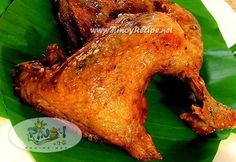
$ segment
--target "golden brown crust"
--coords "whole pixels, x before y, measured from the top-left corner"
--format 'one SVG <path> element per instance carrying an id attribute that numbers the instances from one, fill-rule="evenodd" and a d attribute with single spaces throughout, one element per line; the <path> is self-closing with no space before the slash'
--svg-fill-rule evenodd
<path id="1" fill-rule="evenodd" d="M 201 32 L 196 32 L 193 30 L 200 30 L 200 27 L 193 15 L 178 5 L 170 2 L 166 0 L 144 0 L 140 1 L 134 0 L 113 0 L 115 1 L 108 0 L 104 0 L 100 1 L 96 0 L 59 0 L 58 11 L 59 19 L 64 29 L 68 38 L 67 44 L 69 42 L 70 49 L 74 52 L 80 48 L 82 43 L 80 40 L 83 38 L 84 41 L 88 41 L 93 35 L 91 32 L 91 28 L 98 28 L 103 27 L 105 23 L 109 22 L 116 18 L 119 14 L 124 13 L 130 13 L 134 14 L 141 13 L 149 13 L 158 11 L 159 12 L 166 13 L 179 23 L 185 32 L 186 36 L 192 41 L 196 41 L 196 43 L 199 43 L 199 39 L 201 39 Z M 194 46 L 198 45 L 197 49 L 201 48 L 202 43 L 196 44 Z M 189 47 L 188 51 L 195 50 L 195 48 Z M 201 54 L 200 50 L 198 53 Z M 198 57 L 201 58 L 201 56 Z"/>
<path id="2" fill-rule="evenodd" d="M 181 119 L 185 120 L 190 124 L 194 131 L 200 134 L 206 135 L 211 133 L 217 130 L 221 130 L 229 128 L 233 128 L 236 127 L 236 113 L 233 109 L 218 102 L 214 99 L 211 96 L 207 90 L 204 82 L 199 76 L 195 76 L 188 81 L 189 82 L 194 92 L 197 97 L 202 103 L 202 107 L 195 105 L 192 106 L 192 112 L 188 113 L 185 113 L 181 115 Z"/>
<path id="3" fill-rule="evenodd" d="M 153 28 L 163 28 L 168 27 L 172 28 L 173 33 L 163 34 L 116 34 L 98 35 L 89 43 L 63 63 L 56 64 L 49 67 L 45 67 L 38 61 L 33 63 L 29 62 L 17 66 L 15 78 L 16 80 L 15 89 L 22 98 L 46 115 L 64 118 L 76 123 L 81 128 L 85 136 L 94 135 L 99 138 L 106 141 L 124 148 L 135 157 L 142 160 L 161 159 L 160 155 L 157 151 L 151 138 L 145 130 L 143 126 L 146 117 L 147 105 L 145 98 L 145 92 L 150 78 L 153 74 L 161 71 L 162 73 L 171 74 L 176 70 L 176 64 L 168 58 L 174 58 L 184 52 L 184 47 L 187 42 L 181 27 L 167 15 L 160 13 L 142 15 L 124 15 L 113 21 L 111 25 L 116 25 L 120 28 L 129 27 L 132 29 L 138 24 L 142 27 L 151 23 Z M 179 63 L 179 69 L 187 65 Z M 192 57 L 186 56 L 190 61 Z M 50 49 L 46 51 L 55 51 Z M 167 65 L 170 67 L 166 70 Z M 170 45 L 166 46 L 167 42 Z"/>
<path id="4" fill-rule="evenodd" d="M 172 28 L 172 33 L 141 33 L 125 34 L 119 33 L 97 34 L 92 37 L 85 31 L 93 25 L 88 20 L 97 20 L 92 16 L 97 5 L 107 14 L 110 15 L 110 9 L 114 9 L 114 7 L 105 7 L 95 3 L 96 1 L 79 1 L 83 6 L 78 5 L 80 13 L 86 19 L 80 19 L 76 13 L 72 14 L 76 18 L 77 25 L 85 37 L 91 37 L 84 47 L 79 50 L 69 58 L 65 60 L 59 48 L 55 45 L 50 46 L 43 61 L 26 62 L 19 65 L 15 68 L 14 79 L 14 88 L 19 97 L 34 107 L 39 111 L 49 116 L 63 118 L 71 121 L 78 125 L 82 130 L 83 136 L 97 140 L 103 140 L 121 147 L 125 149 L 134 157 L 141 160 L 162 159 L 161 155 L 158 153 L 150 136 L 143 127 L 147 113 L 147 104 L 145 98 L 145 92 L 151 77 L 156 73 L 161 74 L 174 75 L 184 80 L 188 79 L 196 95 L 203 103 L 203 109 L 193 105 L 193 112 L 182 114 L 181 118 L 187 121 L 197 133 L 208 134 L 215 130 L 219 130 L 236 126 L 235 112 L 230 108 L 226 108 L 217 102 L 209 95 L 203 82 L 199 76 L 199 72 L 202 64 L 202 55 L 203 47 L 201 39 L 201 30 L 195 18 L 188 12 L 177 5 L 164 1 L 156 1 L 155 5 L 149 1 L 144 1 L 150 5 L 146 9 L 149 11 L 157 10 L 164 13 L 158 12 L 143 14 L 127 14 L 121 15 L 115 20 L 110 19 L 108 23 L 106 18 L 94 22 L 98 24 L 101 23 L 105 27 L 115 26 L 120 29 L 127 28 L 144 27 L 148 25 L 152 28 Z M 132 1 L 128 1 L 134 3 L 135 9 L 131 8 L 130 10 L 139 11 L 140 2 Z M 68 4 L 77 7 L 71 3 L 75 0 L 67 0 L 66 11 L 68 11 Z M 123 9 L 126 5 L 120 0 L 117 6 Z M 65 14 L 63 19 L 67 21 L 67 17 Z M 225 118 L 229 118 L 229 120 L 222 120 Z M 104 0 L 102 4 L 108 2 Z"/>

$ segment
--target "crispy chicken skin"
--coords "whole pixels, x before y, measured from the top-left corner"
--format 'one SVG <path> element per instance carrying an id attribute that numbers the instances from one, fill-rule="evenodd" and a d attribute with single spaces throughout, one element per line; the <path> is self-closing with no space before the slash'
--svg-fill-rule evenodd
<path id="1" fill-rule="evenodd" d="M 111 21 L 116 18 L 119 14 L 124 13 L 130 13 L 134 14 L 139 13 L 149 13 L 157 11 L 162 12 L 167 14 L 177 21 L 181 26 L 185 26 L 185 31 L 188 32 L 190 26 L 193 25 L 192 28 L 196 27 L 191 23 L 194 18 L 189 12 L 182 8 L 178 5 L 170 2 L 166 0 L 130 0 L 56 0 L 53 4 L 56 9 L 58 13 L 58 19 L 68 39 L 66 42 L 68 44 L 70 51 L 74 52 L 84 44 L 82 43 L 88 41 L 92 37 L 94 33 L 91 33 L 91 29 L 103 27 L 104 23 Z"/>
<path id="2" fill-rule="evenodd" d="M 124 148 L 133 156 L 138 159 L 142 160 L 161 159 L 160 155 L 157 151 L 150 136 L 143 126 L 145 121 L 147 110 L 147 104 L 145 98 L 145 92 L 151 76 L 158 72 L 165 73 L 176 73 L 176 65 L 174 60 L 177 60 L 180 53 L 184 53 L 185 38 L 184 33 L 180 26 L 167 15 L 160 13 L 155 13 L 144 15 L 124 15 L 113 21 L 111 25 L 116 26 L 120 28 L 127 27 L 133 28 L 137 25 L 142 27 L 148 25 L 154 28 L 164 28 L 167 26 L 173 29 L 173 33 L 165 34 L 118 34 L 98 35 L 90 42 L 64 62 L 60 62 L 52 66 L 49 62 L 58 62 L 51 60 L 45 63 L 39 61 L 22 63 L 16 67 L 14 79 L 15 81 L 14 89 L 21 98 L 32 105 L 39 111 L 49 116 L 64 118 L 77 124 L 81 129 L 84 136 L 95 140 L 100 139 Z M 53 44 L 47 51 L 46 58 L 62 58 L 60 57 L 50 57 L 47 55 L 57 55 L 62 52 Z M 179 62 L 178 68 L 182 69 L 186 66 L 186 62 Z M 184 56 L 191 62 L 191 56 Z M 45 67 L 44 64 L 50 64 L 50 67 Z M 177 58 L 172 61 L 168 58 Z"/>
<path id="3" fill-rule="evenodd" d="M 123 13 L 140 13 L 148 11 L 150 12 L 154 10 L 153 2 L 149 0 L 144 1 L 130 0 L 117 0 L 119 1 L 104 0 L 100 1 L 96 0 L 57 0 L 56 3 L 56 7 L 58 11 L 58 16 L 59 20 L 63 27 L 69 39 L 68 41 L 71 49 L 73 51 L 77 50 L 79 46 L 82 41 L 81 40 L 87 41 L 92 35 L 90 28 L 96 28 L 101 27 L 104 23 L 112 20 L 117 17 L 118 14 Z M 77 34 L 80 33 L 81 35 Z"/>
<path id="4" fill-rule="evenodd" d="M 195 106 L 193 108 L 193 113 L 181 115 L 181 118 L 187 121 L 193 127 L 195 131 L 201 134 L 208 134 L 216 130 L 227 128 L 234 127 L 236 118 L 234 113 L 231 108 L 227 108 L 214 100 L 207 91 L 203 80 L 198 75 L 198 73 L 202 64 L 202 46 L 200 26 L 198 24 L 195 18 L 187 11 L 178 5 L 167 0 L 144 0 L 140 1 L 132 0 L 120 0 L 116 1 L 104 0 L 97 0 L 93 1 L 87 0 L 58 0 L 57 4 L 60 22 L 67 33 L 68 42 L 74 46 L 69 45 L 71 50 L 77 50 L 79 46 L 78 39 L 86 40 L 89 41 L 93 35 L 89 29 L 101 27 L 105 27 L 106 22 L 112 21 L 115 17 L 121 13 L 147 13 L 156 11 L 161 12 L 166 14 L 176 21 L 181 27 L 188 42 L 185 48 L 185 52 L 189 55 L 194 55 L 195 64 L 191 65 L 195 67 L 196 74 L 192 71 L 184 76 L 179 77 L 182 78 L 190 78 L 192 79 L 187 79 L 192 88 L 199 91 L 195 91 L 198 98 L 203 105 L 204 109 L 202 110 Z M 224 112 L 229 115 L 229 118 L 225 118 Z M 182 61 L 187 59 L 182 57 Z M 217 112 L 217 115 L 213 114 Z M 205 124 L 206 120 L 208 124 Z"/>
<path id="5" fill-rule="evenodd" d="M 155 74 L 173 75 L 189 83 L 198 100 L 202 102 L 203 107 L 196 105 L 192 105 L 193 112 L 182 114 L 181 118 L 188 122 L 197 133 L 204 134 L 209 134 L 216 130 L 220 130 L 228 128 L 232 128 L 236 126 L 236 113 L 229 107 L 224 106 L 213 99 L 208 92 L 203 81 L 199 75 L 202 63 L 202 55 L 203 47 L 201 39 L 201 32 L 200 27 L 194 17 L 188 12 L 175 4 L 170 4 L 176 10 L 168 9 L 172 12 L 166 13 L 157 12 L 142 14 L 124 14 L 115 19 L 105 23 L 101 26 L 106 27 L 115 26 L 120 29 L 124 28 L 147 27 L 161 29 L 172 28 L 172 32 L 168 33 L 140 33 L 126 34 L 118 33 L 96 34 L 79 50 L 70 57 L 66 59 L 57 45 L 53 45 L 49 46 L 42 61 L 34 61 L 22 63 L 16 66 L 14 72 L 14 89 L 16 94 L 24 101 L 30 104 L 39 111 L 48 116 L 63 118 L 68 120 L 78 125 L 81 129 L 84 137 L 94 140 L 101 140 L 122 147 L 134 157 L 141 160 L 163 159 L 157 151 L 151 137 L 145 130 L 144 125 L 147 113 L 147 103 L 145 97 L 145 93 L 151 77 Z"/>
<path id="6" fill-rule="evenodd" d="M 140 1 L 132 0 L 119 0 L 115 1 L 105 0 L 97 0 L 93 1 L 87 0 L 57 0 L 57 6 L 59 14 L 59 19 L 66 32 L 68 37 L 68 42 L 72 45 L 69 45 L 71 50 L 77 50 L 79 46 L 78 39 L 86 40 L 88 41 L 93 35 L 89 29 L 101 27 L 106 27 L 106 22 L 112 21 L 115 17 L 121 13 L 147 13 L 156 11 L 164 13 L 168 15 L 178 23 L 182 29 L 188 42 L 186 43 L 185 52 L 189 55 L 194 55 L 195 64 L 189 66 L 195 66 L 196 75 L 193 70 L 179 78 L 190 78 L 192 79 L 187 79 L 192 88 L 196 90 L 196 95 L 205 108 L 202 110 L 196 107 L 193 107 L 193 113 L 181 115 L 181 118 L 191 124 L 195 131 L 201 134 L 208 134 L 216 130 L 233 127 L 235 126 L 236 115 L 231 108 L 227 108 L 214 100 L 207 91 L 203 80 L 198 76 L 202 63 L 202 51 L 203 47 L 201 39 L 201 34 L 200 27 L 194 17 L 187 11 L 178 5 L 167 0 L 144 0 Z M 224 113 L 230 114 L 231 118 L 224 119 Z M 216 105 L 212 107 L 221 107 L 220 109 L 211 107 L 210 105 Z M 219 111 L 217 115 L 211 112 L 215 112 Z M 208 119 L 203 119 L 205 115 Z M 75 22 L 73 26 L 71 22 Z M 207 124 L 203 124 L 208 120 Z M 182 61 L 187 59 L 182 58 Z M 78 37 L 78 33 L 80 33 L 79 38 Z M 211 117 L 213 115 L 218 117 Z M 182 73 L 179 70 L 178 73 Z M 223 122 L 224 120 L 228 121 Z M 210 118 L 212 118 L 210 122 Z"/>

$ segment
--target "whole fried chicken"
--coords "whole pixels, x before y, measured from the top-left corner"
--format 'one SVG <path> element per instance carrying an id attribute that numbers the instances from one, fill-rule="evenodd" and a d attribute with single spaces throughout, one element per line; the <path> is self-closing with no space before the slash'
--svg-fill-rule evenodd
<path id="1" fill-rule="evenodd" d="M 106 28 L 127 29 L 131 30 L 136 28 L 161 29 L 157 31 L 164 31 L 171 28 L 171 32 L 143 33 L 136 32 L 127 34 L 122 32 L 106 33 L 98 33 L 90 37 L 86 44 L 70 57 L 66 59 L 57 45 L 52 45 L 48 47 L 43 60 L 22 63 L 16 66 L 14 73 L 14 89 L 16 93 L 21 99 L 30 104 L 38 111 L 49 116 L 63 118 L 75 123 L 82 130 L 83 136 L 93 140 L 101 140 L 122 147 L 134 157 L 140 160 L 162 159 L 161 155 L 157 151 L 151 137 L 145 130 L 144 125 L 147 114 L 147 103 L 145 97 L 145 93 L 151 78 L 154 74 L 158 74 L 173 75 L 190 84 L 196 97 L 203 105 L 192 105 L 193 112 L 182 114 L 181 118 L 187 121 L 197 133 L 204 134 L 209 134 L 216 130 L 220 130 L 228 128 L 232 128 L 236 126 L 236 113 L 229 107 L 223 105 L 214 100 L 208 92 L 203 81 L 199 75 L 202 64 L 202 55 L 203 47 L 201 39 L 201 32 L 200 27 L 194 17 L 188 12 L 177 5 L 171 4 L 175 9 L 167 8 L 168 12 L 163 13 L 159 12 L 136 14 L 127 14 L 119 15 L 116 19 L 105 22 L 101 25 Z M 82 36 L 86 39 L 86 34 Z"/>

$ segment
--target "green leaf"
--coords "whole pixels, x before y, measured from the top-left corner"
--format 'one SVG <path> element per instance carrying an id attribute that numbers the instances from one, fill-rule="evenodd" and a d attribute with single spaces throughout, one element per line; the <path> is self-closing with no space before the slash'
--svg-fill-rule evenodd
<path id="1" fill-rule="evenodd" d="M 1 15 L 7 8 L 10 4 L 12 0 L 1 0 L 0 3 L 0 17 Z"/>
<path id="2" fill-rule="evenodd" d="M 231 132 L 236 133 L 236 129 L 235 129 Z"/>
<path id="3" fill-rule="evenodd" d="M 236 57 L 236 43 L 235 45 L 231 47 L 231 49 L 235 57 Z"/>
<path id="4" fill-rule="evenodd" d="M 3 100 L 3 97 L 0 91 L 0 117 L 8 118 L 8 117 L 5 107 Z"/>
<path id="5" fill-rule="evenodd" d="M 60 44 L 63 48 L 63 42 L 60 36 L 58 26 L 53 16 L 50 0 L 15 0 L 10 6 L 0 19 L 0 90 L 3 95 L 4 104 L 0 103 L 0 107 L 4 106 L 12 123 L 15 124 L 26 119 L 42 116 L 29 106 L 20 102 L 17 97 L 14 96 L 12 88 L 12 68 L 18 63 L 25 61 L 42 58 L 42 54 L 48 45 L 53 42 Z M 188 93 L 184 84 L 175 78 L 155 76 L 152 80 L 147 92 L 147 98 L 149 105 L 148 117 L 145 126 L 152 136 L 157 147 L 164 157 L 163 162 L 180 162 L 184 161 L 209 162 L 213 160 L 219 144 L 220 140 L 228 138 L 230 131 L 218 132 L 206 137 L 202 137 L 197 135 L 179 118 L 179 114 L 187 110 L 188 107 L 186 98 Z M 174 0 L 178 3 L 193 13 L 199 21 L 201 25 L 203 33 L 203 38 L 205 46 L 204 53 L 205 61 L 201 73 L 204 78 L 211 93 L 216 99 L 230 106 L 236 107 L 236 59 L 226 45 L 219 31 L 217 24 L 199 0 L 186 1 L 182 0 Z M 118 147 L 102 143 L 96 143 L 83 139 L 77 146 L 71 149 L 58 153 L 43 154 L 39 153 L 32 153 L 37 162 L 69 161 L 72 162 L 84 161 L 88 162 L 95 161 L 107 162 L 112 161 L 117 162 L 126 161 L 137 161 Z"/>

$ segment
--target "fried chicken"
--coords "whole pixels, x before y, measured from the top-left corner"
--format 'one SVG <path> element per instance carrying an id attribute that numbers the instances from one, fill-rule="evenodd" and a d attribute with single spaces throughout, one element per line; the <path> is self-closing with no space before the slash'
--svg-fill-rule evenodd
<path id="1" fill-rule="evenodd" d="M 123 15 L 109 24 L 116 27 L 123 28 L 128 27 L 132 29 L 137 25 L 141 27 L 148 25 L 154 28 L 164 28 L 167 26 L 173 29 L 173 33 L 165 34 L 116 34 L 98 35 L 89 43 L 70 57 L 64 62 L 59 50 L 56 45 L 50 46 L 46 53 L 46 60 L 22 63 L 16 67 L 15 74 L 15 82 L 14 89 L 21 98 L 32 105 L 39 111 L 49 116 L 64 118 L 73 122 L 79 126 L 83 133 L 84 137 L 91 138 L 96 140 L 100 139 L 124 148 L 134 157 L 142 160 L 161 159 L 160 155 L 157 151 L 151 138 L 143 126 L 146 118 L 147 110 L 147 105 L 145 97 L 145 92 L 152 75 L 158 72 L 167 73 L 174 73 L 176 65 L 173 61 L 167 58 L 178 56 L 182 50 L 185 44 L 184 33 L 179 25 L 167 15 L 160 13 L 155 13 L 144 15 Z M 184 62 L 178 67 L 186 66 Z M 57 62 L 57 64 L 50 64 Z M 57 55 L 53 57 L 51 55 Z M 48 62 L 47 58 L 50 58 Z M 179 50 L 179 52 L 174 51 Z M 50 59 L 55 58 L 55 60 Z"/>
<path id="2" fill-rule="evenodd" d="M 151 137 L 145 130 L 144 125 L 147 114 L 147 103 L 145 97 L 145 93 L 151 77 L 155 74 L 173 75 L 190 84 L 198 100 L 202 102 L 203 107 L 196 105 L 192 106 L 193 112 L 182 114 L 181 118 L 187 121 L 197 133 L 204 134 L 209 134 L 216 130 L 231 128 L 236 126 L 236 113 L 229 107 L 224 106 L 213 99 L 208 92 L 203 81 L 199 75 L 202 64 L 203 55 L 203 47 L 201 37 L 201 30 L 195 18 L 188 12 L 175 4 L 170 4 L 169 8 L 164 6 L 166 12 L 163 13 L 159 12 L 136 14 L 124 14 L 113 20 L 106 21 L 102 26 L 107 28 L 114 27 L 118 29 L 132 29 L 146 27 L 153 29 L 171 29 L 170 33 L 98 33 L 92 36 L 88 36 L 89 40 L 85 45 L 70 57 L 66 59 L 57 45 L 53 45 L 49 46 L 42 61 L 34 61 L 22 63 L 16 66 L 14 73 L 14 88 L 15 92 L 21 99 L 30 104 L 38 111 L 46 115 L 65 119 L 75 123 L 82 130 L 83 136 L 93 140 L 101 140 L 122 147 L 134 157 L 141 160 L 163 159 L 157 151 Z M 86 34 L 82 37 L 86 38 Z"/>
<path id="3" fill-rule="evenodd" d="M 107 0 L 55 0 L 53 4 L 54 8 L 56 8 L 57 16 L 60 23 L 65 32 L 66 38 L 69 39 L 65 42 L 68 44 L 70 51 L 74 52 L 82 46 L 84 42 L 89 41 L 93 34 L 90 29 L 103 27 L 104 24 L 116 18 L 119 14 L 126 13 L 130 13 L 134 14 L 139 13 L 150 13 L 156 11 L 166 13 L 173 18 L 178 22 L 183 23 L 182 17 L 190 16 L 191 18 L 187 20 L 193 19 L 189 13 L 178 5 L 170 2 L 166 0 L 144 0 L 140 1 L 134 0 L 113 0 L 115 1 Z M 190 22 L 185 22 L 189 24 L 190 26 Z"/>
<path id="4" fill-rule="evenodd" d="M 196 74 L 190 70 L 189 74 L 184 74 L 186 75 L 179 78 L 192 78 L 188 81 L 194 90 L 197 86 L 198 90 L 196 95 L 201 97 L 199 98 L 205 108 L 205 114 L 204 112 L 197 107 L 193 107 L 193 113 L 181 115 L 181 118 L 187 121 L 193 127 L 195 131 L 201 134 L 208 134 L 216 130 L 234 127 L 236 118 L 235 114 L 231 108 L 226 108 L 214 100 L 207 91 L 203 80 L 198 75 L 198 73 L 202 64 L 202 46 L 200 26 L 198 24 L 195 18 L 187 11 L 178 5 L 167 0 L 146 0 L 142 1 L 128 0 L 111 1 L 107 0 L 97 1 L 84 0 L 80 1 L 74 0 L 59 0 L 56 5 L 58 9 L 60 22 L 67 33 L 68 41 L 71 44 L 70 49 L 77 50 L 79 47 L 78 39 L 85 40 L 89 41 L 93 37 L 93 33 L 91 33 L 91 29 L 95 28 L 104 27 L 106 23 L 111 21 L 121 13 L 146 13 L 158 11 L 166 14 L 179 23 L 189 43 L 186 46 L 185 52 L 190 55 L 194 55 L 195 63 Z M 231 118 L 224 119 L 224 112 L 230 116 Z M 213 107 L 222 107 L 220 108 L 213 108 L 209 105 L 214 105 Z M 217 112 L 217 115 L 213 114 Z M 206 120 L 208 124 L 205 124 Z M 209 102 L 210 104 L 205 104 Z M 210 122 L 210 118 L 212 118 Z"/>

